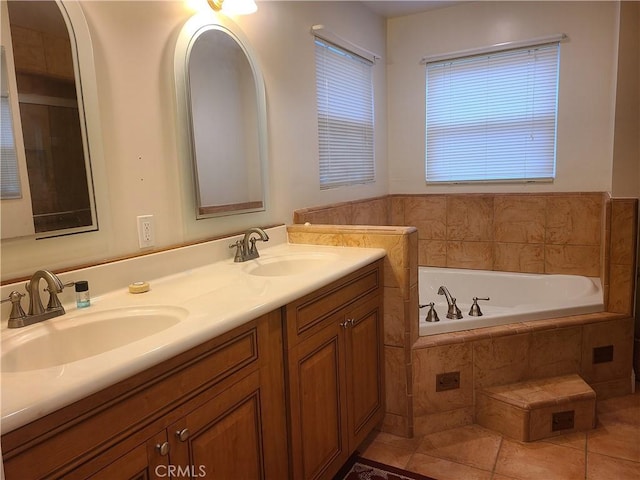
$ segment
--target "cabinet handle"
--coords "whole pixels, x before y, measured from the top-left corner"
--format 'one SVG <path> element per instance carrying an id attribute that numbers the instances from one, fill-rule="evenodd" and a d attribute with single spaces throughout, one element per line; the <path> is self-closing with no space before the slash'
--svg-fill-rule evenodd
<path id="1" fill-rule="evenodd" d="M 165 442 L 161 444 L 156 444 L 156 449 L 162 457 L 168 455 L 169 451 L 169 442 Z"/>
<path id="2" fill-rule="evenodd" d="M 347 327 L 352 326 L 353 326 L 354 322 L 354 320 L 352 319 L 347 319 L 346 321 L 339 324 L 341 326 L 346 329 Z"/>
<path id="3" fill-rule="evenodd" d="M 178 439 L 183 442 L 187 440 L 188 439 L 190 435 L 190 431 L 186 428 L 184 428 L 184 429 L 176 431 L 175 434 Z"/>

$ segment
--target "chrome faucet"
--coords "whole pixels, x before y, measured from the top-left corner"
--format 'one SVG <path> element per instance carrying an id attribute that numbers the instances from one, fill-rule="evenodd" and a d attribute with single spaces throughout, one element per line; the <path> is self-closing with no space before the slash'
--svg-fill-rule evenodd
<path id="1" fill-rule="evenodd" d="M 456 298 L 452 297 L 446 286 L 440 286 L 437 293 L 440 295 L 444 295 L 447 301 L 448 305 L 448 311 L 446 317 L 450 319 L 461 319 L 463 316 L 461 310 L 457 307 L 456 302 Z"/>
<path id="2" fill-rule="evenodd" d="M 65 314 L 65 310 L 57 296 L 58 293 L 61 293 L 65 286 L 57 276 L 48 270 L 38 270 L 33 275 L 25 287 L 29 295 L 29 306 L 28 313 L 25 314 L 20 303 L 21 299 L 24 295 L 18 292 L 12 292 L 7 299 L 2 301 L 11 301 L 12 308 L 8 324 L 8 328 L 17 328 L 26 326 Z M 49 294 L 49 301 L 45 310 L 40 297 L 39 284 L 42 279 L 46 281 Z"/>
<path id="3" fill-rule="evenodd" d="M 243 262 L 260 257 L 257 248 L 256 243 L 258 240 L 266 242 L 269 240 L 269 237 L 263 229 L 255 227 L 257 228 L 251 228 L 245 231 L 243 239 L 237 241 L 229 246 L 229 248 L 236 248 L 236 253 L 234 258 L 234 262 Z M 260 236 L 258 238 L 252 236 L 254 233 Z"/>

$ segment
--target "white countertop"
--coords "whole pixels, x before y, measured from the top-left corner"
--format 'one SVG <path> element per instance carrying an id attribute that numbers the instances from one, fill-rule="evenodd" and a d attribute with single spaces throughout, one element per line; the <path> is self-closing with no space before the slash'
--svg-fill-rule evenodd
<path id="1" fill-rule="evenodd" d="M 6 328 L 6 316 L 3 315 L 2 338 L 3 351 L 30 338 L 82 321 L 82 317 L 121 308 L 160 306 L 180 307 L 186 310 L 187 316 L 177 324 L 145 338 L 85 359 L 53 367 L 26 371 L 1 373 L 1 425 L 3 434 L 163 361 L 284 305 L 385 256 L 385 250 L 377 248 L 334 247 L 283 243 L 273 245 L 259 243 L 260 259 L 235 264 L 231 258 L 157 278 L 137 278 L 150 282 L 150 292 L 139 294 L 129 294 L 127 283 L 118 288 L 91 298 L 91 307 L 77 310 L 74 303 L 64 303 L 67 310 L 65 315 L 30 326 L 11 330 Z M 313 269 L 312 274 L 303 273 L 283 276 L 261 276 L 249 274 L 247 270 L 283 255 L 309 255 L 315 252 L 322 254 L 329 260 Z M 100 282 L 99 267 L 91 267 L 99 270 L 92 273 L 91 290 Z M 64 274 L 63 281 L 74 277 L 74 272 Z M 229 239 L 223 239 L 223 248 L 228 250 Z M 163 261 L 162 253 L 158 253 L 155 261 Z M 106 270 L 102 275 L 108 275 L 113 272 Z M 180 259 L 173 250 L 171 255 Z M 135 268 L 133 263 L 127 268 Z"/>

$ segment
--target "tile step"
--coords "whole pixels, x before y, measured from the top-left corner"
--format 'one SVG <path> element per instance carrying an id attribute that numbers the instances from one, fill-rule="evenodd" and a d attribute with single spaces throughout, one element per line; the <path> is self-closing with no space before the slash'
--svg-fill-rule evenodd
<path id="1" fill-rule="evenodd" d="M 506 436 L 521 441 L 532 441 L 578 431 L 583 431 L 595 428 L 596 420 L 596 394 L 586 382 L 577 374 L 544 378 L 506 385 L 490 387 L 477 391 L 475 418 L 479 425 L 499 432 Z"/>

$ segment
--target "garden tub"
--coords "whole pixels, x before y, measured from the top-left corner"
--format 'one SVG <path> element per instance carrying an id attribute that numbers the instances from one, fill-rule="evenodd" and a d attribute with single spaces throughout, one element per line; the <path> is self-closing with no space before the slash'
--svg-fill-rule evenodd
<path id="1" fill-rule="evenodd" d="M 600 312 L 604 310 L 603 293 L 600 279 L 574 275 L 548 274 L 530 274 L 492 271 L 428 267 L 419 267 L 418 281 L 419 293 L 419 304 L 424 305 L 432 302 L 439 318 L 439 322 L 426 322 L 429 306 L 420 309 L 420 336 L 529 321 L 562 317 L 572 315 Z M 448 305 L 445 295 L 437 294 L 441 286 L 445 286 L 451 296 L 457 299 L 457 304 L 463 316 L 459 319 L 447 319 Z M 482 316 L 470 316 L 470 311 L 474 297 L 491 299 L 478 301 Z"/>

